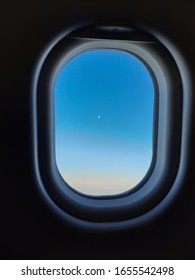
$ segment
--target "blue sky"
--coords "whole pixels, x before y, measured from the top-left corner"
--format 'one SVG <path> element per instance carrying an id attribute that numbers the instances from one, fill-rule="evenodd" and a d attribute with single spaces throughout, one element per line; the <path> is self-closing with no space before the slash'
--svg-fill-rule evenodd
<path id="1" fill-rule="evenodd" d="M 154 89 L 152 79 L 143 63 L 129 53 L 123 51 L 99 49 L 88 51 L 78 55 L 65 64 L 58 76 L 56 81 L 54 97 L 55 117 L 55 144 L 56 162 L 60 173 L 66 182 L 72 187 L 80 192 L 91 195 L 109 195 L 121 193 L 126 191 L 137 185 L 143 178 L 147 172 L 152 159 L 152 143 L 154 104 Z"/>

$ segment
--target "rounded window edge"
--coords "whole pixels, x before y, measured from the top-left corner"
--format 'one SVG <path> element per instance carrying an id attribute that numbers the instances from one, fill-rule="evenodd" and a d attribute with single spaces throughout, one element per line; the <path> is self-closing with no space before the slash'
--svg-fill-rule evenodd
<path id="1" fill-rule="evenodd" d="M 112 207 L 108 207 L 107 201 L 104 199 L 97 200 L 95 204 L 94 198 L 88 205 L 88 202 L 81 202 L 80 194 L 75 200 L 75 194 L 67 199 L 67 193 L 63 194 L 62 185 L 59 178 L 55 178 L 55 174 L 52 175 L 53 178 L 45 176 L 43 165 L 40 169 L 40 158 L 38 154 L 38 150 L 40 151 L 43 139 L 40 139 L 40 134 L 38 131 L 38 126 L 44 127 L 44 122 L 48 123 L 47 119 L 52 111 L 48 112 L 48 108 L 46 108 L 46 113 L 42 120 L 42 126 L 39 122 L 40 116 L 38 118 L 38 108 L 36 108 L 37 92 L 37 87 L 40 87 L 41 80 L 40 79 L 40 74 L 44 67 L 46 61 L 51 54 L 45 56 L 46 60 L 42 59 L 42 63 L 40 62 L 35 73 L 33 85 L 33 117 L 34 157 L 35 175 L 39 181 L 39 185 L 41 185 L 42 192 L 47 199 L 60 214 L 62 216 L 69 220 L 74 220 L 82 224 L 89 225 L 89 227 L 96 227 L 107 228 L 125 225 L 130 225 L 142 223 L 143 221 L 155 216 L 157 212 L 161 212 L 161 210 L 167 204 L 174 189 L 178 189 L 180 185 L 178 181 L 181 173 L 183 173 L 184 168 L 182 168 L 182 156 L 184 152 L 185 140 L 187 136 L 184 132 L 184 123 L 182 123 L 182 127 L 177 130 L 182 130 L 180 135 L 181 141 L 178 145 L 180 151 L 181 147 L 181 158 L 177 159 L 178 166 L 171 183 L 167 181 L 171 180 L 169 178 L 165 181 L 165 174 L 169 173 L 167 166 L 163 167 L 161 171 L 163 174 L 161 180 L 161 185 L 169 184 L 165 192 L 161 186 L 161 195 L 158 194 L 159 190 L 155 184 L 153 195 L 150 193 L 148 188 L 145 188 L 145 195 L 140 199 L 140 195 L 135 190 L 135 196 L 137 195 L 138 202 L 147 198 L 147 204 L 145 200 L 145 208 L 143 206 L 135 211 L 133 204 L 137 204 L 137 201 L 132 202 L 132 194 L 123 197 L 123 201 L 116 201 L 119 199 L 109 199 L 109 202 Z M 120 44 L 130 45 L 134 45 L 134 51 L 140 48 L 144 53 L 148 47 L 149 49 L 149 54 L 154 51 L 155 63 L 159 62 L 160 58 L 155 52 L 151 43 L 147 45 L 146 42 L 128 41 L 112 41 L 112 45 L 115 44 L 117 49 Z M 188 102 L 182 102 L 182 97 L 186 101 L 189 97 L 188 92 L 183 85 L 183 91 L 182 96 L 180 99 L 181 106 L 179 115 L 180 119 L 183 111 L 183 118 L 181 122 L 186 122 L 186 119 L 189 115 L 185 117 L 186 113 L 186 108 L 184 108 Z M 168 84 L 166 78 L 162 76 L 156 80 L 159 87 L 159 96 L 162 87 L 159 83 L 164 83 L 163 90 L 167 87 L 169 87 L 168 91 L 173 91 L 174 87 L 169 80 Z M 171 59 L 169 48 L 164 44 L 163 40 L 155 43 L 168 50 L 170 61 Z M 182 60 L 180 56 L 177 54 L 171 63 L 176 64 Z M 171 157 L 168 151 L 171 147 L 166 147 L 162 156 L 166 156 Z M 104 39 L 100 42 L 95 39 L 95 45 L 99 42 L 101 46 L 103 42 L 108 41 L 109 45 L 111 39 Z M 59 42 L 63 41 L 64 36 L 61 40 L 57 41 L 51 49 L 51 52 Z M 52 162 L 52 166 L 49 167 L 49 171 L 53 172 L 55 168 Z M 171 141 L 171 139 L 164 139 L 164 146 L 169 145 L 166 141 Z M 177 66 L 179 73 L 185 75 L 185 80 L 187 74 L 180 71 L 180 67 Z M 168 105 L 172 107 L 173 100 L 170 100 Z M 68 208 L 72 207 L 73 205 L 74 211 L 70 211 Z M 87 38 L 86 46 L 91 43 Z M 159 97 L 159 106 L 163 101 Z M 63 204 L 65 203 L 68 210 L 64 209 Z M 57 182 L 56 190 L 52 189 Z M 92 213 L 88 213 L 89 209 L 93 209 Z M 49 90 L 48 86 L 45 85 L 45 90 Z M 151 62 L 149 62 L 149 67 L 153 68 L 154 66 L 151 67 Z M 166 64 L 162 67 L 165 67 L 164 72 L 166 72 Z M 170 107 L 167 114 L 167 117 L 170 113 Z M 182 84 L 184 79 L 181 74 Z M 48 185 L 54 185 L 48 189 Z M 164 109 L 160 107 L 159 110 L 163 111 Z M 164 127 L 165 132 L 168 127 Z M 42 161 L 47 159 L 42 157 Z M 78 216 L 78 211 L 82 212 Z M 115 215 L 116 219 L 111 218 Z M 159 68 L 158 72 L 163 70 Z M 101 201 L 101 208 L 99 204 L 99 203 Z M 130 211 L 132 215 L 128 215 Z M 163 102 L 166 103 L 166 98 Z M 150 186 L 153 186 L 150 181 Z M 107 215 L 104 214 L 106 210 Z M 143 58 L 145 61 L 146 57 Z M 158 174 L 159 170 L 156 171 Z M 173 125 L 173 120 L 171 125 Z M 165 125 L 165 123 L 160 125 Z M 143 187 L 141 188 L 143 192 Z"/>

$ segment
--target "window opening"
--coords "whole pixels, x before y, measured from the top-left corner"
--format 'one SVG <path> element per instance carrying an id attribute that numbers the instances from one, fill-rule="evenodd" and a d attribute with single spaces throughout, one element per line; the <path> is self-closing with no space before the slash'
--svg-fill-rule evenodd
<path id="1" fill-rule="evenodd" d="M 70 187 L 79 192 L 87 195 L 102 196 L 121 194 L 135 187 L 143 180 L 149 169 L 152 161 L 153 155 L 154 89 L 152 78 L 145 64 L 136 57 L 128 52 L 111 49 L 95 49 L 83 52 L 77 55 L 70 60 L 62 67 L 57 76 L 54 89 L 55 145 L 55 152 L 56 162 L 59 172 L 63 179 Z"/>

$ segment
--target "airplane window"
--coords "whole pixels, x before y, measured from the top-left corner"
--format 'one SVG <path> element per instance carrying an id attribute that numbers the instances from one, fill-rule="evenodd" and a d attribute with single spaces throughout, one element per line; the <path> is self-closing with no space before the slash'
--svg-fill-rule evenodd
<path id="1" fill-rule="evenodd" d="M 144 64 L 136 57 L 127 52 L 113 49 L 95 49 L 82 52 L 71 59 L 62 67 L 56 79 L 54 92 L 55 132 L 55 154 L 57 167 L 64 181 L 75 190 L 81 193 L 88 195 L 100 196 L 120 194 L 131 189 L 140 183 L 147 173 L 151 165 L 153 154 L 153 130 L 154 108 L 154 87 L 151 75 Z"/>
<path id="2" fill-rule="evenodd" d="M 84 226 L 103 228 L 113 228 L 131 226 L 138 224 L 157 216 L 172 200 L 180 188 L 180 182 L 185 170 L 186 147 L 187 139 L 186 133 L 190 99 L 187 73 L 180 57 L 169 41 L 142 30 L 132 28 L 128 29 L 93 25 L 68 30 L 55 39 L 41 57 L 35 72 L 33 86 L 33 117 L 34 169 L 41 192 L 48 203 L 55 212 L 65 220 Z"/>

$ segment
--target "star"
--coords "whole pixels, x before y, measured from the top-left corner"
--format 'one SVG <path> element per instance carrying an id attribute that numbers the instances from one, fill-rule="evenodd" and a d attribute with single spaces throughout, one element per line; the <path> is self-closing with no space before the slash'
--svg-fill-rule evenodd
<path id="1" fill-rule="evenodd" d="M 97 116 L 99 120 L 101 117 L 100 115 Z"/>

